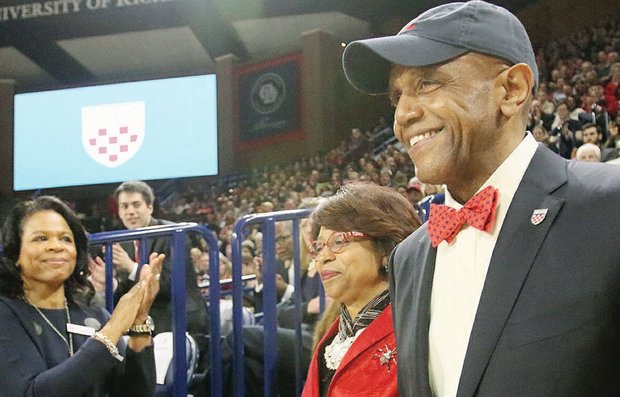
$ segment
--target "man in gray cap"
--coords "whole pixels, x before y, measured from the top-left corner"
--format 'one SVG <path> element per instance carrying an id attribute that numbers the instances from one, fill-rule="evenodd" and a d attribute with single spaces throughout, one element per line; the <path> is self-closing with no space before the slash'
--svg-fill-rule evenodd
<path id="1" fill-rule="evenodd" d="M 395 36 L 353 42 L 344 50 L 343 61 L 346 76 L 355 88 L 367 94 L 388 94 L 395 108 L 394 132 L 415 164 L 421 182 L 447 185 L 445 205 L 432 205 L 429 221 L 396 248 L 391 257 L 391 294 L 397 340 L 399 391 L 402 396 L 468 397 L 473 396 L 620 396 L 620 254 L 616 240 L 620 232 L 620 216 L 614 216 L 620 191 L 620 173 L 605 164 L 567 162 L 536 142 L 525 129 L 532 96 L 538 82 L 537 66 L 528 36 L 520 21 L 506 9 L 481 1 L 440 5 L 416 17 Z"/>

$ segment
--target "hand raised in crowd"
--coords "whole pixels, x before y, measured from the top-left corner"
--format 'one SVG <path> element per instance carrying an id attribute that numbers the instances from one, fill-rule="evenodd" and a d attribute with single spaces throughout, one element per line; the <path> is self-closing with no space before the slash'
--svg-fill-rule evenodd
<path id="1" fill-rule="evenodd" d="M 263 280 L 263 275 L 262 268 L 263 262 L 262 257 L 258 256 L 255 256 L 253 260 L 254 264 L 254 271 L 256 276 L 256 280 L 257 284 L 262 284 Z"/>
<path id="2" fill-rule="evenodd" d="M 90 256 L 88 259 L 88 265 L 90 273 L 88 279 L 92 284 L 96 292 L 100 293 L 105 292 L 105 262 L 99 257 L 91 258 Z M 116 279 L 113 279 L 113 289 L 115 290 L 117 286 L 118 282 Z"/>
<path id="3" fill-rule="evenodd" d="M 288 284 L 280 274 L 276 274 L 276 280 L 275 278 L 276 284 L 277 297 L 282 297 L 286 291 Z"/>
<path id="4" fill-rule="evenodd" d="M 105 288 L 105 264 L 102 259 L 98 257 L 94 258 L 88 256 L 88 266 L 90 273 L 88 279 L 93 286 L 96 292 L 104 292 Z"/>
<path id="5" fill-rule="evenodd" d="M 119 243 L 113 245 L 113 249 L 112 258 L 114 266 L 117 270 L 121 270 L 127 272 L 131 272 L 133 269 L 135 263 L 133 259 L 130 258 L 128 254 L 125 250 Z"/>

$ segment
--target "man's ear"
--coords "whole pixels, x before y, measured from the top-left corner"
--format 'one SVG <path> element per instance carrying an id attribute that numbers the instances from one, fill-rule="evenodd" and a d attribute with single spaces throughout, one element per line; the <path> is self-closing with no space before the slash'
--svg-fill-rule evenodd
<path id="1" fill-rule="evenodd" d="M 504 115 L 510 117 L 521 112 L 524 105 L 528 103 L 527 101 L 533 89 L 534 83 L 534 78 L 532 70 L 527 64 L 520 63 L 510 67 L 500 74 L 500 78 L 502 78 L 501 83 L 505 94 L 501 101 L 500 108 Z"/>

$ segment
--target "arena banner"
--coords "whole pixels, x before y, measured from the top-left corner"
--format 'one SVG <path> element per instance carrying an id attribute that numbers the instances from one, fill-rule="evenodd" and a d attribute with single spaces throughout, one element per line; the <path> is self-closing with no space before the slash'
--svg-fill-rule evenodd
<path id="1" fill-rule="evenodd" d="M 235 73 L 238 81 L 237 87 L 239 120 L 236 148 L 247 149 L 271 145 L 279 142 L 300 139 L 304 134 L 301 128 L 301 90 L 300 67 L 301 55 L 295 54 L 267 62 L 238 69 Z"/>

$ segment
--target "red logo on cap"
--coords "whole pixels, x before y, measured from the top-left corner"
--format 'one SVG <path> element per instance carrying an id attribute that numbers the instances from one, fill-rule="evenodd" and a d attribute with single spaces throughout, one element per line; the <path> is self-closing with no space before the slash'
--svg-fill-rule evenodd
<path id="1" fill-rule="evenodd" d="M 416 28 L 416 24 L 411 22 L 412 23 L 410 23 L 404 27 L 403 27 L 399 33 L 399 34 L 404 32 L 414 30 Z"/>

